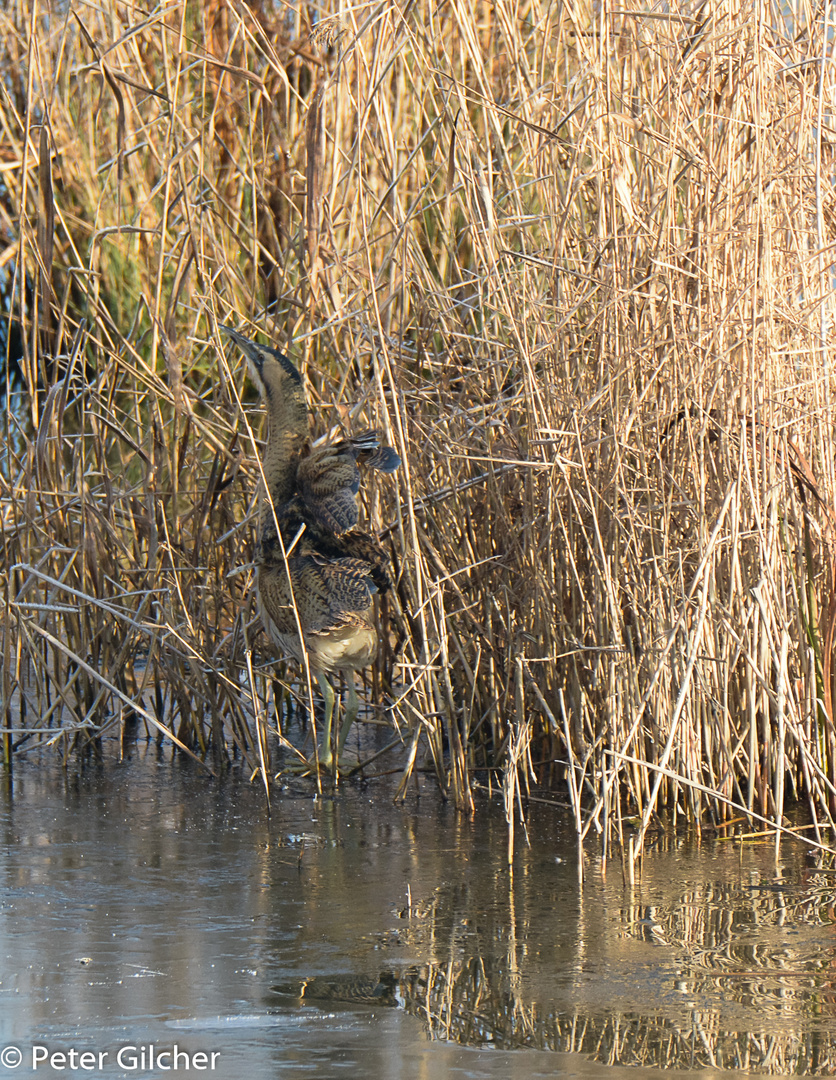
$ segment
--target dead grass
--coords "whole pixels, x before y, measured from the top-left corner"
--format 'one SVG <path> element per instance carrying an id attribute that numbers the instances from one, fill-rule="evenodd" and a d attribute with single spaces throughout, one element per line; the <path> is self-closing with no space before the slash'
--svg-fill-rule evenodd
<path id="1" fill-rule="evenodd" d="M 21 330 L 21 394 L 9 368 L 1 485 L 5 751 L 59 741 L 64 753 L 136 718 L 220 768 L 232 751 L 269 776 L 272 663 L 250 603 L 256 457 L 254 399 L 221 351 L 217 322 L 248 324 L 288 348 L 306 371 L 319 428 L 379 426 L 404 457 L 397 493 L 381 484 L 368 494 L 367 519 L 388 538 L 398 567 L 392 642 L 370 680 L 404 740 L 408 772 L 426 757 L 457 804 L 472 807 L 474 780 L 503 788 L 510 817 L 533 785 L 568 790 L 579 830 L 623 841 L 626 815 L 641 817 L 635 852 L 653 819 L 725 821 L 743 809 L 777 821 L 796 799 L 827 827 L 836 809 L 833 642 L 836 619 L 831 251 L 834 241 L 831 39 L 821 9 L 712 2 L 651 10 L 520 4 L 415 3 L 360 7 L 314 34 L 299 10 L 265 4 L 74 5 L 52 15 L 10 3 L 0 17 L 4 61 L 1 224 L 12 326 Z M 286 689 L 305 699 L 288 668 Z"/>

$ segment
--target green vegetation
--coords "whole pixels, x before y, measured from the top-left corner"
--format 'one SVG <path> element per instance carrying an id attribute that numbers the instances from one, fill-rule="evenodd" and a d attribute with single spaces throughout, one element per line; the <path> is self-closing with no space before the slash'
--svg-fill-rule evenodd
<path id="1" fill-rule="evenodd" d="M 233 749 L 269 778 L 275 666 L 250 598 L 258 428 L 237 355 L 224 356 L 218 322 L 269 334 L 306 371 L 319 429 L 380 427 L 406 463 L 394 483 L 373 487 L 365 511 L 398 560 L 390 642 L 369 682 L 406 747 L 406 778 L 419 760 L 433 762 L 443 789 L 468 809 L 477 783 L 503 789 L 509 814 L 532 786 L 569 793 L 579 829 L 622 840 L 626 818 L 727 822 L 742 808 L 776 822 L 796 799 L 824 826 L 836 811 L 833 636 L 836 629 L 836 464 L 831 333 L 834 237 L 832 36 L 819 10 L 711 1 L 663 11 L 538 2 L 373 4 L 311 30 L 305 9 L 257 4 L 74 5 L 52 15 L 16 0 L 0 13 L 3 62 L 0 226 L 14 322 L 22 328 L 24 405 L 7 409 L 1 487 L 5 755 L 51 740 L 67 752 L 130 720 L 165 729 L 217 769 Z M 308 693 L 288 666 L 285 690 L 305 702 Z"/>

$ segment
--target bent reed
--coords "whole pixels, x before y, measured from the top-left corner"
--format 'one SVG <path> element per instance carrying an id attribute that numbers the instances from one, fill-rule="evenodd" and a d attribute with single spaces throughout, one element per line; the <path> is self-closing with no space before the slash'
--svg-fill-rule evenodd
<path id="1" fill-rule="evenodd" d="M 0 13 L 3 58 L 2 263 L 10 321 L 0 493 L 4 758 L 47 744 L 69 756 L 111 733 L 145 729 L 219 770 L 235 754 L 270 782 L 288 716 L 311 702 L 297 666 L 279 667 L 253 613 L 253 557 L 260 412 L 221 350 L 219 322 L 263 332 L 305 371 L 318 432 L 376 428 L 404 459 L 396 480 L 365 495 L 363 517 L 395 560 L 390 632 L 364 691 L 362 718 L 389 722 L 402 754 L 372 768 L 431 769 L 459 807 L 472 809 L 477 788 L 503 792 L 510 822 L 532 791 L 567 793 L 578 831 L 636 844 L 653 822 L 781 821 L 791 802 L 805 805 L 823 842 L 836 809 L 833 651 L 836 622 L 836 492 L 832 354 L 834 193 L 832 29 L 825 9 L 709 0 L 651 9 L 581 3 L 410 3 L 361 6 L 311 28 L 302 9 L 264 2 L 72 5 L 50 11 L 13 0 Z"/>

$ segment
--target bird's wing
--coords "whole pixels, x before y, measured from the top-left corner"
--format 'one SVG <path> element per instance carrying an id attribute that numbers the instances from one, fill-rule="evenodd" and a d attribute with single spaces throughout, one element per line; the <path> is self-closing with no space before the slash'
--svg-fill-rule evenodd
<path id="1" fill-rule="evenodd" d="M 355 621 L 355 617 L 366 613 L 372 602 L 372 595 L 378 591 L 370 575 L 370 565 L 363 560 L 349 557 L 329 558 L 313 555 L 309 557 L 314 564 L 323 585 L 323 596 L 327 595 L 329 611 L 327 618 L 322 614 L 323 608 L 319 604 L 317 612 L 311 611 L 310 628 L 313 633 L 332 627 L 315 625 L 314 618 L 318 615 L 332 624 L 341 625 Z"/>
<path id="2" fill-rule="evenodd" d="M 363 466 L 384 472 L 393 472 L 401 465 L 401 459 L 394 449 L 387 445 L 381 444 L 379 435 L 376 430 L 371 430 L 352 437 L 334 445 L 340 447 L 349 446 L 355 457 Z"/>
<path id="3" fill-rule="evenodd" d="M 366 533 L 353 530 L 339 538 L 339 544 L 341 551 L 345 556 L 362 561 L 366 567 L 366 571 L 379 592 L 383 593 L 389 588 L 391 584 L 387 570 L 390 564 L 387 556 L 377 539 Z"/>
<path id="4" fill-rule="evenodd" d="M 402 460 L 393 448 L 380 442 L 379 434 L 375 429 L 346 440 L 352 446 L 361 465 L 379 471 L 388 473 L 396 471 Z"/>
<path id="5" fill-rule="evenodd" d="M 397 470 L 401 463 L 401 458 L 393 448 L 387 445 L 382 445 L 369 453 L 360 457 L 360 461 L 366 466 L 373 469 L 387 473 L 393 472 Z"/>
<path id="6" fill-rule="evenodd" d="M 314 524 L 337 536 L 353 528 L 359 518 L 356 497 L 360 484 L 360 474 L 355 455 L 350 446 L 342 442 L 331 445 L 318 447 L 300 461 L 297 473 L 297 490 L 308 513 L 312 517 Z"/>
<path id="7" fill-rule="evenodd" d="M 376 431 L 370 431 L 358 436 L 316 448 L 299 462 L 297 473 L 297 488 L 305 508 L 315 524 L 336 536 L 341 536 L 357 525 L 358 513 L 356 496 L 360 486 L 360 472 L 357 462 L 380 471 L 392 472 L 400 465 L 400 458 L 391 447 L 381 445 Z"/>
<path id="8" fill-rule="evenodd" d="M 347 557 L 329 558 L 312 551 L 305 554 L 291 556 L 286 563 L 279 561 L 263 564 L 259 570 L 258 585 L 262 607 L 280 634 L 297 634 L 297 624 L 293 606 L 294 599 L 304 633 L 323 633 L 363 621 L 377 589 L 371 578 L 369 565 L 360 559 Z"/>

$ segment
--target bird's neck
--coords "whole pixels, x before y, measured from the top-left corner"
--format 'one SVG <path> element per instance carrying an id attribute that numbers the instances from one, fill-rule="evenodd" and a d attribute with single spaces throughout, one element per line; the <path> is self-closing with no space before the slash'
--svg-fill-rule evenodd
<path id="1" fill-rule="evenodd" d="M 289 500 L 295 491 L 297 469 L 301 451 L 308 434 L 308 417 L 303 388 L 288 378 L 279 393 L 274 387 L 268 395 L 268 437 L 263 459 L 264 480 L 274 506 L 281 506 Z"/>

